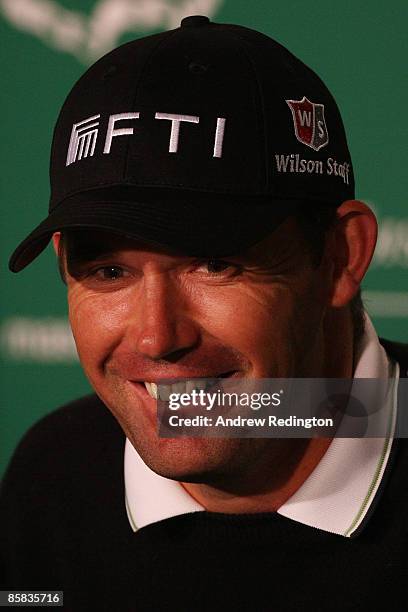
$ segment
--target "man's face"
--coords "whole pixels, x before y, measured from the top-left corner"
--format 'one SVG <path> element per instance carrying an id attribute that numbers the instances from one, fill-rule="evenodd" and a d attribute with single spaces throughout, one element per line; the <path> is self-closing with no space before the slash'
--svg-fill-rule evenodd
<path id="1" fill-rule="evenodd" d="M 166 378 L 189 378 L 230 376 L 256 378 L 273 377 L 303 377 L 323 375 L 323 331 L 322 321 L 329 297 L 328 267 L 325 261 L 316 269 L 311 264 L 309 250 L 295 220 L 291 217 L 266 239 L 240 256 L 217 260 L 191 258 L 161 251 L 113 234 L 87 231 L 81 240 L 86 244 L 85 256 L 79 246 L 67 273 L 69 317 L 82 365 L 93 387 L 117 419 L 128 437 L 149 466 L 164 476 L 186 481 L 215 482 L 242 474 L 247 466 L 271 465 L 274 443 L 270 440 L 253 440 L 184 438 L 170 439 L 157 437 L 156 402 L 149 394 L 144 384 Z"/>

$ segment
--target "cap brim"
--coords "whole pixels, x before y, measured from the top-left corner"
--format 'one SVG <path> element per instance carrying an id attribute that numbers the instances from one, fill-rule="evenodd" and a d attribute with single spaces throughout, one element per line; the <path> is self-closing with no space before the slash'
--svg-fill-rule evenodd
<path id="1" fill-rule="evenodd" d="M 54 232 L 69 228 L 88 227 L 120 234 L 190 256 L 211 257 L 229 256 L 241 252 L 263 239 L 296 210 L 300 202 L 293 200 L 278 200 L 264 197 L 221 195 L 206 193 L 164 191 L 152 196 L 152 189 L 138 190 L 133 193 L 122 186 L 98 189 L 74 195 L 60 203 L 49 215 L 16 249 L 10 258 L 9 269 L 16 273 L 25 267 L 45 249 Z"/>

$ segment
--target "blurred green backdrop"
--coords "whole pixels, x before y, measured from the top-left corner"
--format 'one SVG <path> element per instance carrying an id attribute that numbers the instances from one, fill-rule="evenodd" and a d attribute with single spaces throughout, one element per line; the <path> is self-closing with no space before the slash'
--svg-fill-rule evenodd
<path id="1" fill-rule="evenodd" d="M 89 386 L 79 367 L 66 319 L 65 291 L 56 271 L 56 265 L 50 248 L 24 272 L 15 276 L 7 271 L 7 260 L 14 247 L 46 214 L 48 202 L 48 158 L 53 126 L 60 107 L 69 89 L 88 65 L 101 55 L 126 40 L 178 26 L 182 17 L 191 14 L 206 14 L 217 21 L 233 22 L 255 28 L 277 39 L 318 72 L 332 91 L 341 109 L 349 140 L 357 182 L 357 196 L 373 207 L 380 221 L 380 237 L 375 257 L 364 284 L 364 300 L 380 335 L 399 341 L 408 341 L 408 236 L 406 151 L 407 51 L 408 0 L 357 0 L 329 1 L 261 0 L 251 3 L 239 0 L 0 0 L 1 70 L 2 79 L 1 176 L 1 269 L 2 287 L 0 334 L 1 361 L 0 474 L 21 436 L 36 419 L 65 402 L 89 391 Z"/>

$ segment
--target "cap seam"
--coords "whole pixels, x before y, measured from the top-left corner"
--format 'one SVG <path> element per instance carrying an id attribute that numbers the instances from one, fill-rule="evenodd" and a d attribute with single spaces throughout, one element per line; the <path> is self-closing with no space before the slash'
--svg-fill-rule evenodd
<path id="1" fill-rule="evenodd" d="M 180 28 L 177 28 L 167 33 L 167 37 L 165 35 L 151 51 L 141 71 L 135 88 L 135 92 L 132 101 L 132 109 L 134 109 L 136 104 L 137 97 L 139 92 L 140 85 L 147 68 L 155 54 L 157 53 L 159 49 L 179 32 Z M 128 174 L 129 166 L 130 139 L 126 143 L 125 160 L 122 178 L 125 180 Z"/>
<path id="2" fill-rule="evenodd" d="M 245 56 L 255 78 L 258 94 L 262 119 L 262 126 L 259 125 L 259 116 L 256 117 L 257 125 L 259 133 L 262 135 L 264 156 L 264 183 L 266 188 L 269 188 L 270 184 L 268 166 L 268 146 L 266 136 L 265 111 L 263 92 L 253 60 L 249 52 L 248 44 L 246 40 L 240 36 L 238 32 L 234 30 L 228 30 L 232 37 L 241 42 L 241 49 L 245 55 Z"/>

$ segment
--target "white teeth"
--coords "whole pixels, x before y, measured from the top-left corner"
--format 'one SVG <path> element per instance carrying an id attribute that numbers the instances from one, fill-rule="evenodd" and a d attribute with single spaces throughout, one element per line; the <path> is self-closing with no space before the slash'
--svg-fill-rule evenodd
<path id="1" fill-rule="evenodd" d="M 191 381 L 187 381 L 185 385 L 185 392 L 189 394 L 195 389 L 197 389 L 197 385 L 196 382 L 189 380 Z"/>
<path id="2" fill-rule="evenodd" d="M 157 384 L 152 382 L 153 383 L 150 383 L 151 390 L 151 394 L 153 398 L 157 399 L 158 397 L 158 388 Z"/>
<path id="3" fill-rule="evenodd" d="M 186 382 L 177 382 L 179 383 L 174 383 L 170 385 L 172 392 L 173 393 L 181 394 L 186 392 Z"/>
<path id="4" fill-rule="evenodd" d="M 149 394 L 152 398 L 157 399 L 158 395 L 157 390 L 157 384 L 155 383 L 144 382 L 145 386 Z"/>
<path id="5" fill-rule="evenodd" d="M 191 390 L 195 389 L 199 391 L 200 390 L 204 390 L 212 384 L 211 380 L 205 379 L 200 379 L 193 381 L 189 381 L 188 385 L 189 384 L 193 386 L 192 387 Z"/>
<path id="6" fill-rule="evenodd" d="M 170 394 L 174 391 L 172 391 L 172 385 L 165 385 L 161 384 L 159 388 L 157 390 L 158 399 L 162 400 L 163 401 L 169 401 Z"/>
<path id="7" fill-rule="evenodd" d="M 214 380 L 210 379 L 198 379 L 194 380 L 182 381 L 168 385 L 160 384 L 159 387 L 156 383 L 144 382 L 145 386 L 150 396 L 155 399 L 159 399 L 163 401 L 169 401 L 170 395 L 173 393 L 179 394 L 186 393 L 190 394 L 194 390 L 200 391 L 212 386 Z"/>

